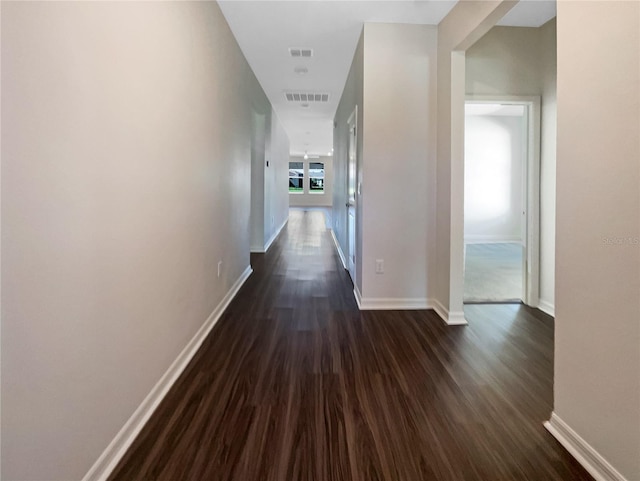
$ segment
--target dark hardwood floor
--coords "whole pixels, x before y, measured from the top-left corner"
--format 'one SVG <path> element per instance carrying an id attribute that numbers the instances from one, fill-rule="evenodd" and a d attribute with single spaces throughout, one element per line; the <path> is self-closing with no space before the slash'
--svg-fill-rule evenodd
<path id="1" fill-rule="evenodd" d="M 513 480 L 588 480 L 592 479 L 542 426 L 552 410 L 553 350 L 553 319 L 520 305 L 467 305 L 469 326 L 447 327 L 433 311 L 357 311 L 351 284 L 338 258 L 320 212 L 292 211 L 289 223 L 267 254 L 252 257 L 254 272 L 113 473 L 112 480 L 330 481 Z"/>

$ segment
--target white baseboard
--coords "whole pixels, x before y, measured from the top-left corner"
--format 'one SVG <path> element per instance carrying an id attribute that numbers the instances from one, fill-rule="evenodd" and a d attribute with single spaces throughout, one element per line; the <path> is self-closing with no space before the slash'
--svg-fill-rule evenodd
<path id="1" fill-rule="evenodd" d="M 357 287 L 354 287 L 354 294 L 357 303 L 360 310 L 423 310 L 432 309 L 440 316 L 447 325 L 468 325 L 463 312 L 459 312 L 453 313 L 444 308 L 441 303 L 434 299 L 428 298 L 363 298 Z"/>
<path id="2" fill-rule="evenodd" d="M 354 291 L 353 291 L 356 302 L 358 306 L 359 310 L 362 310 L 362 297 L 359 290 L 357 285 L 354 284 Z"/>
<path id="3" fill-rule="evenodd" d="M 236 281 L 229 291 L 171 365 L 135 411 L 84 477 L 82 481 L 99 481 L 106 480 L 133 442 L 160 403 L 196 353 L 209 333 L 252 272 L 250 265 Z"/>
<path id="4" fill-rule="evenodd" d="M 464 316 L 464 312 L 449 312 L 437 299 L 427 298 L 363 298 L 357 286 L 354 286 L 354 296 L 359 309 L 362 310 L 424 310 L 431 309 L 435 311 L 438 315 L 446 324 L 451 326 L 458 325 L 467 325 L 468 323 Z"/>
<path id="5" fill-rule="evenodd" d="M 428 299 L 410 298 L 363 298 L 359 290 L 357 285 L 354 285 L 354 294 L 359 310 L 406 310 L 431 309 L 432 307 Z"/>
<path id="6" fill-rule="evenodd" d="M 336 237 L 333 229 L 330 229 L 331 234 L 337 250 L 341 261 L 344 268 L 347 269 L 346 260 L 346 259 L 342 250 Z"/>
<path id="7" fill-rule="evenodd" d="M 288 215 L 284 220 L 282 224 L 277 228 L 272 236 L 265 244 L 264 248 L 264 252 L 266 253 L 272 244 L 281 232 L 283 228 L 284 228 L 288 221 Z"/>
<path id="8" fill-rule="evenodd" d="M 359 306 L 361 310 L 418 310 L 433 309 L 428 299 L 424 298 L 361 298 L 359 300 Z"/>
<path id="9" fill-rule="evenodd" d="M 567 424 L 553 412 L 549 421 L 544 423 L 545 428 L 554 436 L 575 459 L 593 476 L 596 481 L 628 481 L 625 477 L 616 470 L 610 463 L 582 438 Z"/>
<path id="10" fill-rule="evenodd" d="M 436 299 L 432 299 L 433 308 L 440 318 L 446 323 L 447 323 L 448 315 L 448 309 L 447 309 Z"/>
<path id="11" fill-rule="evenodd" d="M 538 304 L 538 308 L 542 311 L 551 316 L 555 318 L 555 309 L 554 305 L 546 301 L 544 301 L 540 299 Z"/>
<path id="12" fill-rule="evenodd" d="M 464 312 L 451 312 L 441 303 L 436 299 L 432 299 L 431 303 L 435 311 L 447 325 L 467 325 L 468 323 L 464 316 Z"/>
<path id="13" fill-rule="evenodd" d="M 448 317 L 446 321 L 447 325 L 453 326 L 458 325 L 468 325 L 468 322 L 465 317 L 464 312 L 460 311 L 461 312 L 454 312 L 450 311 Z"/>
<path id="14" fill-rule="evenodd" d="M 268 241 L 262 246 L 250 246 L 250 253 L 266 253 L 270 247 L 282 230 L 288 221 L 288 216 L 284 221 L 274 233 Z"/>

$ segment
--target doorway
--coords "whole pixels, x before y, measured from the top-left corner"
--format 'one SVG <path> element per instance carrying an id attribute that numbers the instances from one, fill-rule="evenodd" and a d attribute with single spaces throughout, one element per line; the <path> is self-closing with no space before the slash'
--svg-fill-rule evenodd
<path id="1" fill-rule="evenodd" d="M 539 242 L 539 125 L 539 98 L 504 98 L 468 99 L 465 105 L 464 243 L 464 302 L 523 302 L 529 305 L 538 305 Z"/>
<path id="2" fill-rule="evenodd" d="M 356 284 L 356 226 L 357 168 L 357 105 L 353 112 L 350 116 L 347 122 L 349 131 L 349 136 L 347 158 L 347 200 L 346 204 L 347 214 L 347 244 L 348 248 L 347 257 L 347 269 L 355 286 Z"/>

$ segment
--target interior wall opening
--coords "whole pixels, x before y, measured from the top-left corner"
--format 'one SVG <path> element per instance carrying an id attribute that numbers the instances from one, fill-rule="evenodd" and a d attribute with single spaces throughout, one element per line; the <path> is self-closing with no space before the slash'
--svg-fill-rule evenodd
<path id="1" fill-rule="evenodd" d="M 527 239 L 526 205 L 527 201 L 526 169 L 527 153 L 527 106 L 523 104 L 479 103 L 467 101 L 465 105 L 464 223 L 464 302 L 521 302 L 524 298 Z"/>

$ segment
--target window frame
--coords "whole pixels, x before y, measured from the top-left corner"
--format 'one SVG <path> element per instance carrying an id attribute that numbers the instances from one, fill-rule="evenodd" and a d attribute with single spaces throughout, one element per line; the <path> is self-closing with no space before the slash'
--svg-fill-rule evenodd
<path id="1" fill-rule="evenodd" d="M 290 184 L 288 192 L 291 195 L 300 195 L 305 194 L 305 177 L 306 179 L 305 170 L 306 172 L 305 165 L 305 161 L 289 161 L 289 182 L 291 182 L 291 179 L 301 179 L 301 190 L 291 190 L 292 188 Z M 291 171 L 300 169 L 302 170 L 302 176 L 294 177 L 291 176 Z M 291 167 L 292 164 L 300 164 L 299 168 Z"/>
<path id="2" fill-rule="evenodd" d="M 326 171 L 325 162 L 315 161 L 307 161 L 308 168 L 306 169 L 308 181 L 308 193 L 312 195 L 324 195 L 326 191 L 325 190 L 325 183 Z M 321 165 L 322 177 L 312 176 L 311 173 L 311 168 L 312 164 L 317 164 Z M 313 179 L 320 179 L 322 183 L 321 189 L 312 189 L 312 183 Z M 321 170 L 319 169 L 313 169 L 316 170 Z"/>

